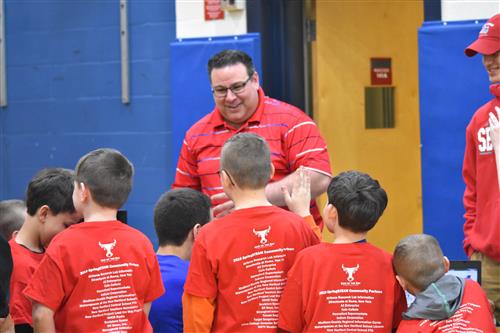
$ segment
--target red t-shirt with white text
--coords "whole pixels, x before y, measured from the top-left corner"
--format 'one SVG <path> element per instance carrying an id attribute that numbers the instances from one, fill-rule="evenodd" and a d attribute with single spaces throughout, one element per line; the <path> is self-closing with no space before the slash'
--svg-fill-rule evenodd
<path id="1" fill-rule="evenodd" d="M 50 308 L 55 312 L 54 319 L 57 332 L 153 332 L 143 308 L 144 304 L 152 301 L 162 295 L 164 291 L 158 264 L 151 242 L 140 232 L 118 221 L 107 221 L 105 222 L 86 222 L 71 226 L 53 239 L 39 267 L 24 292 L 27 297 Z"/>
<path id="2" fill-rule="evenodd" d="M 36 253 L 17 243 L 13 237 L 9 242 L 11 250 L 13 262 L 13 270 L 10 285 L 10 301 L 9 305 L 10 313 L 15 324 L 28 324 L 32 325 L 32 305 L 30 300 L 24 296 L 23 291 L 26 287 L 36 269 L 39 265 L 45 253 Z"/>
<path id="3" fill-rule="evenodd" d="M 227 216 L 213 221 L 202 228 L 194 244 L 188 275 L 184 289 L 186 293 L 200 297 L 215 298 L 215 311 L 212 332 L 276 332 L 277 326 L 279 299 L 286 281 L 286 273 L 292 265 L 297 253 L 306 247 L 319 243 L 319 240 L 305 221 L 297 215 L 274 206 L 263 206 L 237 210 Z"/>
<path id="4" fill-rule="evenodd" d="M 279 321 L 278 326 L 282 329 L 291 332 L 391 332 L 398 324 L 401 319 L 402 312 L 406 310 L 406 301 L 403 291 L 396 280 L 392 265 L 392 256 L 384 251 L 368 243 L 337 244 L 323 243 L 304 250 L 298 255 L 294 265 L 288 274 L 288 279 L 280 302 Z"/>
<path id="5" fill-rule="evenodd" d="M 418 319 L 406 320 L 402 320 L 397 332 L 400 333 L 430 333 L 463 332 L 486 333 L 494 333 L 495 330 L 492 311 L 486 296 L 479 284 L 471 280 L 466 280 L 463 298 L 460 306 L 453 316 L 447 319 L 439 321 Z"/>

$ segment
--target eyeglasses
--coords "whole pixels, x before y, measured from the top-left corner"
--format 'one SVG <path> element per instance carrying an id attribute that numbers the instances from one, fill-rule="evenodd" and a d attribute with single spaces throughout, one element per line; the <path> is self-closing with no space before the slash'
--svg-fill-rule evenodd
<path id="1" fill-rule="evenodd" d="M 223 98 L 227 96 L 228 90 L 230 90 L 234 94 L 239 94 L 243 92 L 244 91 L 247 84 L 251 79 L 253 75 L 253 72 L 248 78 L 247 80 L 243 82 L 239 82 L 234 84 L 229 87 L 219 86 L 212 88 L 212 92 L 216 98 Z"/>
<path id="2" fill-rule="evenodd" d="M 222 173 L 223 171 L 227 176 L 228 177 L 231 184 L 231 185 L 235 186 L 235 182 L 234 184 L 232 177 L 231 176 L 226 170 L 222 169 L 219 172 L 219 177 Z"/>

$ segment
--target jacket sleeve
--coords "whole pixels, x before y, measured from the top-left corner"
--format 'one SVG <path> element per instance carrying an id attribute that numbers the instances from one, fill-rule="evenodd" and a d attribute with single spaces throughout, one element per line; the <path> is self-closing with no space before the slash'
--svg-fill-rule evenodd
<path id="1" fill-rule="evenodd" d="M 464 227 L 464 239 L 463 246 L 466 254 L 470 257 L 474 251 L 470 243 L 470 234 L 473 228 L 476 218 L 476 157 L 476 146 L 471 122 L 466 131 L 466 144 L 462 172 L 464 181 L 466 186 L 463 198 L 465 212 L 464 216 L 465 220 Z"/>

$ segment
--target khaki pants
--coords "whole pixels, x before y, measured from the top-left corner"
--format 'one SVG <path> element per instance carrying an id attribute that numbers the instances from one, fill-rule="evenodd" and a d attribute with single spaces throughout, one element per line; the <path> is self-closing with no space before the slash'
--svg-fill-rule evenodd
<path id="1" fill-rule="evenodd" d="M 500 323 L 500 263 L 493 260 L 482 253 L 476 252 L 472 254 L 470 260 L 477 260 L 481 261 L 481 281 L 482 287 L 485 291 L 487 295 L 488 299 L 494 302 L 496 308 L 494 315 L 498 326 Z"/>

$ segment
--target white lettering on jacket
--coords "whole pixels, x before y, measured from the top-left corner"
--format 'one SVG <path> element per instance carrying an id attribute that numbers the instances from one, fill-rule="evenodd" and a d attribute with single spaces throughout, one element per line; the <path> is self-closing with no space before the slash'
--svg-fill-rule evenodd
<path id="1" fill-rule="evenodd" d="M 479 143 L 478 148 L 481 153 L 494 151 L 493 150 L 493 148 L 490 136 L 490 127 L 485 127 L 487 128 L 480 128 L 477 133 L 477 135 Z"/>

